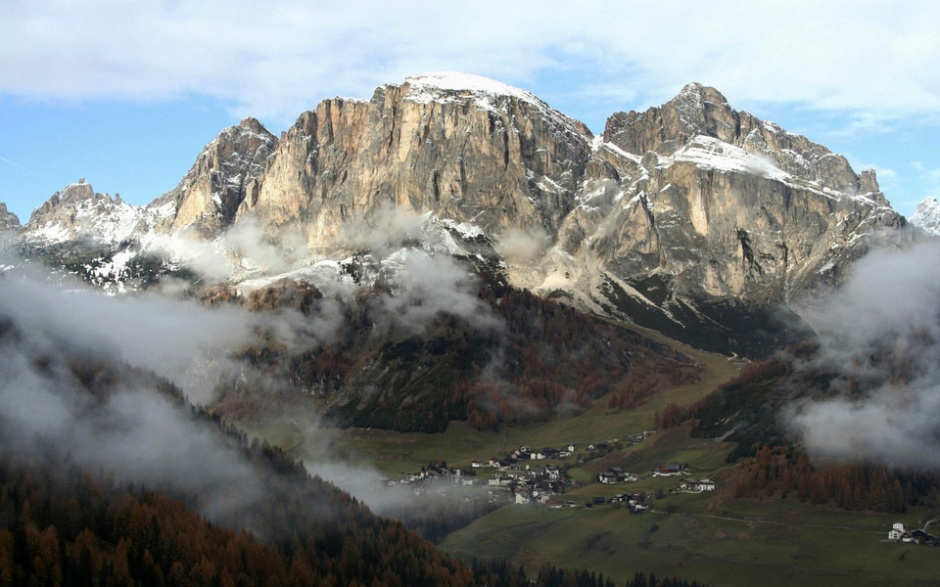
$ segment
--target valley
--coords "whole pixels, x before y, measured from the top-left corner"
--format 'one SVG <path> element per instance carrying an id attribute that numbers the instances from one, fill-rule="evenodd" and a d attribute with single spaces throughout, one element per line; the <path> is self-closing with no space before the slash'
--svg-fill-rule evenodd
<path id="1" fill-rule="evenodd" d="M 553 585 L 552 573 L 587 573 L 579 585 L 642 584 L 640 573 L 717 585 L 931 584 L 938 549 L 885 537 L 897 521 L 915 529 L 940 516 L 940 463 L 936 451 L 940 347 L 938 242 L 892 209 L 872 170 L 855 173 L 844 156 L 732 106 L 718 90 L 692 82 L 661 107 L 612 114 L 599 136 L 528 92 L 469 74 L 433 74 L 378 86 L 370 99 L 327 98 L 277 137 L 252 117 L 220 132 L 174 189 L 143 207 L 95 191 L 83 178 L 51 196 L 24 225 L 0 206 L 0 404 L 0 436 L 7 441 L 38 438 L 37 464 L 4 480 L 11 488 L 34 474 L 45 482 L 64 463 L 103 488 L 86 519 L 100 519 L 107 500 L 163 504 L 163 491 L 198 524 L 225 526 L 206 576 L 252 572 L 238 556 L 218 554 L 226 547 L 254 552 L 247 535 L 266 545 L 256 551 L 294 583 L 314 570 L 327 583 L 430 584 Z M 0 537 L 0 575 L 29 576 L 41 531 L 85 577 L 190 571 L 201 561 L 179 560 L 178 546 L 137 545 L 128 559 L 124 524 L 104 524 L 92 568 L 82 562 L 82 530 L 49 505 L 29 529 L 30 501 L 12 488 Z M 120 483 L 141 488 L 122 496 Z"/>
<path id="2" fill-rule="evenodd" d="M 557 499 L 566 505 L 558 510 L 538 503 L 514 504 L 508 489 L 497 489 L 506 496 L 498 508 L 475 519 L 465 518 L 467 525 L 451 531 L 438 543 L 444 551 L 464 560 L 504 558 L 533 572 L 547 565 L 589 569 L 621 583 L 638 572 L 652 572 L 659 577 L 676 575 L 718 585 L 829 585 L 833 584 L 880 585 L 892 581 L 902 584 L 930 584 L 935 577 L 936 548 L 884 541 L 888 530 L 899 519 L 925 521 L 940 513 L 939 507 L 910 507 L 903 514 L 849 511 L 801 502 L 794 493 L 740 498 L 732 494 L 742 472 L 742 464 L 725 462 L 736 443 L 690 437 L 689 425 L 654 433 L 637 445 L 623 447 L 622 440 L 636 432 L 653 429 L 655 413 L 669 403 L 688 405 L 700 400 L 739 373 L 744 361 L 704 352 L 654 334 L 705 367 L 700 382 L 666 389 L 632 410 L 610 414 L 603 396 L 585 413 L 557 418 L 545 423 L 490 432 L 473 430 L 463 422 L 451 422 L 444 433 L 426 434 L 355 428 L 332 431 L 334 449 L 350 465 L 377 469 L 380 479 L 399 480 L 435 461 L 472 473 L 484 489 L 493 469 L 486 465 L 474 469 L 471 463 L 507 454 L 521 446 L 541 447 L 574 444 L 578 449 L 566 459 L 520 461 L 518 467 L 556 465 L 573 481 Z M 316 459 L 323 446 L 308 443 L 282 421 L 255 432 L 285 447 L 301 460 Z M 687 493 L 677 490 L 683 477 L 708 477 L 718 483 L 716 492 Z M 639 474 L 638 481 L 605 485 L 596 476 L 614 465 Z M 636 493 L 648 494 L 650 510 L 632 514 L 626 504 L 610 503 L 615 496 Z M 678 477 L 653 477 L 649 471 L 668 463 L 682 463 L 688 468 Z M 469 490 L 455 485 L 443 488 L 455 501 Z M 610 443 L 610 451 L 588 451 L 588 445 Z M 603 497 L 602 506 L 591 502 Z"/>

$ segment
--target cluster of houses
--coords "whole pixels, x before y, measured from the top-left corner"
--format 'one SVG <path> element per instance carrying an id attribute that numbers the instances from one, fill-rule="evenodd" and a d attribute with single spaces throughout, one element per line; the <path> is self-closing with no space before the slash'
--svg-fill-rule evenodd
<path id="1" fill-rule="evenodd" d="M 383 479 L 382 484 L 386 486 L 407 485 L 411 486 L 414 493 L 419 495 L 438 482 L 464 486 L 472 486 L 480 483 L 471 475 L 467 475 L 459 468 L 448 468 L 443 464 L 430 464 L 426 467 L 422 467 L 421 471 L 410 473 L 397 480 Z"/>
<path id="2" fill-rule="evenodd" d="M 547 447 L 540 449 L 531 449 L 524 445 L 502 458 L 492 457 L 486 462 L 477 460 L 472 462 L 473 469 L 489 467 L 495 470 L 487 481 L 488 486 L 503 488 L 511 493 L 513 501 L 518 504 L 537 503 L 555 509 L 570 506 L 569 502 L 563 502 L 559 497 L 572 482 L 564 473 L 563 469 L 554 464 L 531 464 L 531 461 L 556 460 L 570 458 L 576 449 L 575 445 L 570 444 L 560 448 Z"/>
<path id="3" fill-rule="evenodd" d="M 905 529 L 904 524 L 900 522 L 895 522 L 888 534 L 888 540 L 891 541 L 907 543 L 916 543 L 934 546 L 940 546 L 940 538 L 934 536 L 923 529 L 912 529 L 914 530 Z"/>
<path id="4" fill-rule="evenodd" d="M 510 464 L 499 468 L 497 472 L 493 473 L 488 482 L 489 486 L 503 487 L 510 491 L 516 504 L 522 504 L 536 502 L 551 508 L 559 508 L 564 506 L 559 497 L 572 482 L 557 465 L 550 464 L 533 466 L 529 465 Z"/>
<path id="5" fill-rule="evenodd" d="M 440 471 L 424 470 L 417 476 L 437 475 L 465 485 L 482 484 L 508 492 L 510 499 L 517 504 L 538 503 L 549 508 L 580 507 L 598 505 L 606 503 L 626 504 L 634 514 L 648 509 L 648 497 L 645 493 L 619 494 L 609 500 L 599 497 L 586 504 L 576 504 L 571 501 L 563 501 L 560 496 L 574 483 L 566 474 L 565 469 L 555 464 L 542 464 L 537 461 L 560 460 L 572 457 L 578 448 L 573 444 L 567 444 L 560 448 L 548 447 L 535 450 L 523 445 L 501 458 L 493 457 L 486 461 L 474 460 L 471 464 L 473 470 L 469 476 L 458 471 Z M 639 480 L 639 476 L 617 467 L 613 467 L 597 475 L 596 480 L 602 484 L 632 483 Z M 717 485 L 709 479 L 698 480 L 687 477 L 680 482 L 679 490 L 689 492 L 715 491 Z M 687 472 L 687 464 L 673 463 L 652 469 L 652 477 L 673 476 L 682 477 Z M 624 441 L 634 444 L 641 442 L 653 432 L 644 431 L 628 437 Z M 585 447 L 587 451 L 609 451 L 613 445 L 606 443 L 595 443 Z M 477 475 L 475 470 L 488 467 L 492 472 L 488 479 Z"/>

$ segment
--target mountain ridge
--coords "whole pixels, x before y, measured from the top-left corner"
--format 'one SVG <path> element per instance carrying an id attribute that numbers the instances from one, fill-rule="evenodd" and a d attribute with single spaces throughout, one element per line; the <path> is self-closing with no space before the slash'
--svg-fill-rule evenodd
<path id="1" fill-rule="evenodd" d="M 180 236 L 219 248 L 227 231 L 245 229 L 270 248 L 290 248 L 296 262 L 346 259 L 360 251 L 364 241 L 356 235 L 425 222 L 451 255 L 490 258 L 511 285 L 561 299 L 588 312 L 673 330 L 672 335 L 710 326 L 720 315 L 783 306 L 796 310 L 818 289 L 834 286 L 875 241 L 903 247 L 914 238 L 881 192 L 874 171 L 856 174 L 843 156 L 748 113 L 734 110 L 720 91 L 693 82 L 666 104 L 643 112 L 613 113 L 600 136 L 528 92 L 474 75 L 445 73 L 411 77 L 378 87 L 370 100 L 328 99 L 306 112 L 278 139 L 253 118 L 225 130 L 205 148 L 178 187 L 143 208 L 134 230 L 109 241 L 137 241 L 139 250 L 167 255 L 169 237 Z M 75 238 L 45 204 L 23 229 L 26 241 Z M 242 249 L 224 252 L 237 269 L 221 276 L 235 282 L 265 273 L 261 263 L 249 263 L 255 270 L 239 271 Z M 388 242 L 393 248 L 428 236 L 406 229 Z M 177 266 L 192 262 L 183 256 L 173 261 Z"/>

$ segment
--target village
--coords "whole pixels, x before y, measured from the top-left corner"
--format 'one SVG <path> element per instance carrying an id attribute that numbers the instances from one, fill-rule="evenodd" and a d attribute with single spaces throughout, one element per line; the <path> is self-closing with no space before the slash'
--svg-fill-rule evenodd
<path id="1" fill-rule="evenodd" d="M 470 469 L 448 468 L 445 462 L 433 463 L 397 481 L 387 481 L 388 485 L 410 485 L 415 495 L 430 490 L 440 481 L 467 487 L 487 487 L 489 503 L 504 501 L 520 505 L 535 504 L 551 509 L 572 508 L 587 508 L 609 504 L 627 507 L 631 513 L 640 513 L 649 509 L 653 496 L 643 491 L 618 493 L 610 497 L 595 497 L 586 501 L 578 501 L 563 498 L 569 489 L 582 485 L 567 475 L 568 464 L 558 462 L 574 458 L 579 465 L 617 448 L 637 444 L 652 435 L 653 431 L 642 431 L 624 439 L 587 445 L 579 454 L 576 444 L 567 444 L 559 448 L 549 447 L 534 449 L 524 445 L 501 457 L 472 461 Z M 679 463 L 672 463 L 652 469 L 648 477 L 678 477 L 677 484 L 670 492 L 697 493 L 716 490 L 716 484 L 708 478 L 696 479 L 688 476 L 687 465 Z M 593 481 L 605 485 L 631 484 L 640 480 L 641 476 L 618 467 L 612 467 L 594 476 Z M 464 500 L 476 499 L 468 494 Z"/>

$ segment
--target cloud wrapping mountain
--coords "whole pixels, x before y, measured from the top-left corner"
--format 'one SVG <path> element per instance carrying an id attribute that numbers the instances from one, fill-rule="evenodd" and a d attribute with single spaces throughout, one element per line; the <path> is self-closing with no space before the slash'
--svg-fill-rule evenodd
<path id="1" fill-rule="evenodd" d="M 791 428 L 801 436 L 812 454 L 825 457 L 878 462 L 890 466 L 939 467 L 940 461 L 936 448 L 940 435 L 940 252 L 940 243 L 921 245 L 905 251 L 875 251 L 860 261 L 851 279 L 838 291 L 813 308 L 806 316 L 819 335 L 821 354 L 809 367 L 861 382 L 862 392 L 848 391 L 827 399 L 804 401 L 790 407 L 785 416 Z"/>

